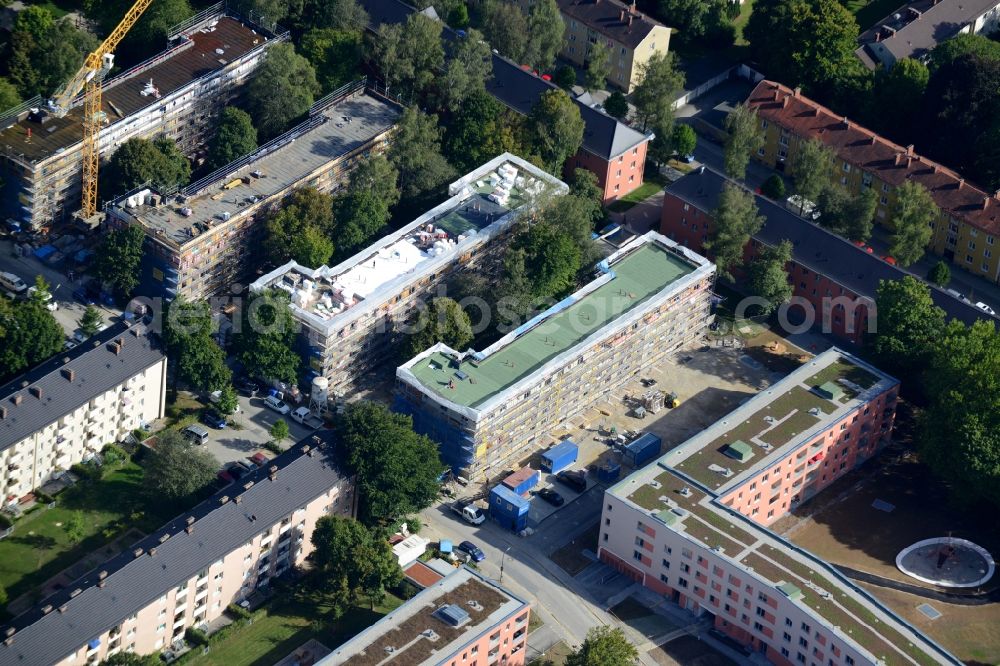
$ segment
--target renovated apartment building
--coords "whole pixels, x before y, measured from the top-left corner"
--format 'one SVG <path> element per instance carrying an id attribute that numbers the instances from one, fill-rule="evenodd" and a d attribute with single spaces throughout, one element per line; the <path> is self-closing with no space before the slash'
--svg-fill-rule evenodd
<path id="1" fill-rule="evenodd" d="M 145 655 L 168 649 L 182 640 L 188 627 L 202 628 L 222 615 L 229 604 L 240 602 L 256 590 L 266 588 L 274 578 L 302 564 L 312 549 L 311 536 L 318 519 L 326 515 L 354 516 L 355 508 L 353 481 L 340 473 L 334 461 L 332 435 L 326 430 L 305 439 L 132 546 L 0 628 L 4 641 L 0 648 L 0 665 L 68 666 L 94 664 L 122 651 Z"/>
<path id="2" fill-rule="evenodd" d="M 468 567 L 461 567 L 428 586 L 415 596 L 317 662 L 315 666 L 405 666 L 469 666 L 495 664 L 522 666 L 526 661 L 528 627 L 531 608 L 529 603 Z"/>
<path id="3" fill-rule="evenodd" d="M 175 140 L 186 155 L 203 151 L 223 107 L 237 95 L 239 87 L 249 79 L 269 46 L 285 38 L 286 34 L 276 35 L 228 10 L 221 14 L 201 14 L 171 38 L 171 48 L 103 83 L 104 126 L 99 135 L 99 152 L 105 159 L 129 139 L 165 136 Z M 79 206 L 81 193 L 82 101 L 63 118 L 54 117 L 43 108 L 27 110 L 8 120 L 9 124 L 0 131 L 0 173 L 6 183 L 0 205 L 5 216 L 38 227 L 68 218 Z"/>
<path id="4" fill-rule="evenodd" d="M 874 301 L 880 282 L 900 280 L 908 273 L 863 248 L 834 234 L 761 195 L 755 195 L 756 206 L 766 221 L 744 249 L 745 266 L 765 247 L 774 247 L 786 240 L 792 242 L 792 260 L 785 266 L 796 297 L 787 310 L 788 322 L 806 328 L 811 326 L 856 344 L 862 343 L 866 333 L 871 332 L 875 323 Z M 665 187 L 660 232 L 696 252 L 711 256 L 703 249 L 714 229 L 714 218 L 723 186 L 728 183 L 739 185 L 710 167 L 701 167 Z M 936 305 L 944 310 L 948 317 L 970 324 L 980 319 L 993 320 L 987 313 L 933 285 L 929 285 Z M 739 277 L 746 276 L 742 269 L 734 269 Z"/>
<path id="5" fill-rule="evenodd" d="M 967 271 L 995 282 L 1000 281 L 1000 251 L 994 243 L 1000 235 L 1000 223 L 997 218 L 1000 207 L 1000 198 L 969 183 L 958 174 L 915 153 L 912 145 L 904 148 L 889 141 L 801 95 L 798 89 L 792 89 L 775 82 L 765 80 L 758 84 L 747 100 L 747 105 L 756 110 L 765 136 L 765 144 L 755 158 L 780 170 L 786 170 L 794 161 L 801 143 L 816 138 L 836 152 L 836 180 L 854 194 L 872 188 L 879 197 L 874 221 L 888 228 L 892 227 L 891 213 L 897 187 L 908 181 L 918 183 L 927 189 L 939 209 L 929 249 Z"/>
<path id="6" fill-rule="evenodd" d="M 566 27 L 561 55 L 583 69 L 589 64 L 592 50 L 595 45 L 601 44 L 608 50 L 610 71 L 607 81 L 628 95 L 641 81 L 643 66 L 653 55 L 659 53 L 666 54 L 669 49 L 671 29 L 653 18 L 638 11 L 633 3 L 627 4 L 618 0 L 560 0 L 558 4 Z"/>
<path id="7" fill-rule="evenodd" d="M 169 196 L 145 188 L 130 193 L 107 207 L 109 226 L 138 225 L 146 232 L 145 257 L 142 268 L 139 293 L 171 299 L 180 295 L 190 301 L 227 293 L 233 283 L 247 282 L 264 234 L 264 221 L 292 192 L 309 186 L 326 193 L 342 188 L 354 167 L 367 156 L 385 151 L 401 109 L 366 89 L 364 81 L 358 81 L 317 102 L 306 121 L 244 157 Z"/>
<path id="8" fill-rule="evenodd" d="M 77 346 L 39 365 L 0 388 L 0 488 L 4 504 L 13 503 L 48 481 L 57 473 L 94 456 L 108 443 L 118 442 L 133 430 L 164 415 L 167 359 L 158 338 L 147 332 L 144 324 L 120 324 L 113 326 Z"/>
<path id="9" fill-rule="evenodd" d="M 649 142 L 655 136 L 638 131 L 603 112 L 574 99 L 585 125 L 583 141 L 579 150 L 567 159 L 563 167 L 563 177 L 570 178 L 577 167 L 589 170 L 597 176 L 605 205 L 640 187 L 643 182 L 645 159 Z M 519 114 L 529 115 L 543 94 L 559 88 L 536 73 L 523 69 L 520 65 L 494 53 L 492 57 L 492 73 L 486 82 L 486 90 L 497 100 Z M 382 24 L 402 24 L 416 9 L 401 0 L 362 0 L 360 4 L 367 10 L 370 20 L 368 30 L 375 33 Z M 447 42 L 461 38 L 456 31 L 443 25 L 442 38 Z"/>
<path id="10" fill-rule="evenodd" d="M 961 663 L 827 563 L 769 531 L 768 525 L 874 455 L 891 434 L 899 382 L 836 347 L 816 357 L 715 424 L 606 491 L 597 547 L 600 559 L 646 587 L 702 617 L 710 617 L 715 627 L 776 665 L 875 666 Z"/>
<path id="11" fill-rule="evenodd" d="M 597 266 L 599 277 L 482 351 L 458 351 L 439 343 L 398 367 L 394 410 L 413 416 L 414 428 L 439 442 L 440 458 L 457 473 L 476 481 L 490 478 L 520 461 L 535 447 L 547 446 L 554 439 L 549 432 L 578 415 L 666 355 L 697 338 L 709 323 L 715 265 L 655 232 L 631 240 Z"/>
<path id="12" fill-rule="evenodd" d="M 444 283 L 457 272 L 467 270 L 488 271 L 502 255 L 501 245 L 520 216 L 550 196 L 560 196 L 569 191 L 567 185 L 521 158 L 506 152 L 449 185 L 450 197 L 409 224 L 335 266 L 310 269 L 291 261 L 258 279 L 250 287 L 255 292 L 274 288 L 286 291 L 291 295 L 291 309 L 309 345 L 312 370 L 329 380 L 331 390 L 341 394 L 377 366 L 393 360 L 404 334 L 403 325 L 415 318 L 418 306 L 439 295 L 445 296 Z"/>

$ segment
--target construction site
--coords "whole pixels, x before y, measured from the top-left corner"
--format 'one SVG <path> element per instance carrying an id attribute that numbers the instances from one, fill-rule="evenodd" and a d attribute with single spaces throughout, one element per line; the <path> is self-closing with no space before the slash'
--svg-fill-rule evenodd
<path id="1" fill-rule="evenodd" d="M 145 187 L 127 194 L 107 207 L 109 226 L 138 225 L 146 232 L 146 249 L 140 281 L 143 293 L 170 299 L 179 296 L 193 301 L 223 293 L 234 283 L 250 281 L 255 252 L 264 231 L 263 219 L 288 195 L 304 186 L 331 193 L 345 184 L 352 169 L 362 158 L 385 150 L 401 110 L 398 106 L 368 89 L 362 79 L 328 95 L 314 104 L 307 120 L 245 156 L 175 193 L 157 192 Z"/>
<path id="2" fill-rule="evenodd" d="M 598 265 L 599 276 L 576 292 L 482 351 L 459 352 L 439 343 L 397 368 L 395 410 L 412 415 L 415 428 L 439 442 L 442 460 L 457 474 L 474 481 L 492 478 L 536 449 L 552 443 L 552 431 L 565 428 L 573 419 L 676 350 L 700 338 L 711 317 L 710 302 L 715 276 L 715 264 L 652 231 L 627 243 Z M 660 409 L 669 396 L 651 391 L 643 409 Z"/>
<path id="3" fill-rule="evenodd" d="M 148 60 L 102 81 L 103 73 L 113 68 L 113 54 L 109 52 L 143 10 L 123 20 L 122 24 L 88 60 L 75 80 L 78 85 L 63 89 L 64 101 L 32 99 L 0 116 L 0 174 L 6 183 L 0 203 L 6 218 L 36 231 L 69 219 L 81 206 L 81 194 L 86 190 L 96 199 L 96 174 L 88 179 L 84 167 L 108 158 L 128 139 L 164 136 L 174 140 L 182 152 L 190 156 L 203 149 L 213 131 L 222 108 L 232 101 L 263 59 L 267 47 L 286 38 L 287 33 L 275 34 L 218 4 L 171 30 L 168 49 Z M 86 83 L 87 94 L 79 94 Z"/>
<path id="4" fill-rule="evenodd" d="M 376 367 L 397 359 L 396 347 L 404 337 L 403 325 L 412 319 L 419 305 L 437 294 L 437 288 L 461 270 L 488 271 L 487 264 L 503 254 L 497 250 L 522 212 L 529 211 L 543 198 L 565 194 L 569 189 L 563 182 L 520 158 L 506 152 L 449 185 L 450 198 L 408 224 L 335 266 L 310 269 L 291 261 L 258 279 L 250 287 L 255 292 L 273 288 L 290 293 L 292 314 L 300 322 L 310 350 L 310 362 L 313 372 L 328 379 L 332 391 L 343 394 Z"/>

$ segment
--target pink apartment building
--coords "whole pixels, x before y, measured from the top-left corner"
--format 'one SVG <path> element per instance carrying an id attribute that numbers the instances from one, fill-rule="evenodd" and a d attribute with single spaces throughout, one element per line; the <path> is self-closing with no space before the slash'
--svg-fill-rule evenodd
<path id="1" fill-rule="evenodd" d="M 602 561 L 694 613 L 712 618 L 714 626 L 777 665 L 856 666 L 863 664 L 957 664 L 961 663 L 825 562 L 771 532 L 767 526 L 876 453 L 890 437 L 899 385 L 897 380 L 843 351 L 834 348 L 816 357 L 715 424 L 606 491 L 597 553 Z"/>
<path id="2" fill-rule="evenodd" d="M 219 491 L 213 497 L 180 516 L 124 552 L 0 628 L 0 665 L 91 665 L 121 651 L 147 654 L 168 649 L 183 638 L 188 627 L 203 627 L 223 613 L 229 604 L 239 602 L 304 560 L 311 550 L 310 538 L 318 518 L 330 514 L 354 516 L 355 502 L 352 480 L 341 475 L 333 462 L 331 434 L 322 432 L 300 442 L 264 466 Z"/>
<path id="3" fill-rule="evenodd" d="M 525 663 L 530 607 L 528 603 L 469 568 L 462 567 L 430 585 L 404 604 L 318 662 L 316 666 L 398 666 L 521 666 Z"/>

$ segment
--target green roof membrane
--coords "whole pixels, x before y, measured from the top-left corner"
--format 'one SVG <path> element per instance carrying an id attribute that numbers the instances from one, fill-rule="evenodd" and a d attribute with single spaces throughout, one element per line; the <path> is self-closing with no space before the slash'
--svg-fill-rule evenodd
<path id="1" fill-rule="evenodd" d="M 570 349 L 598 330 L 644 302 L 676 281 L 694 271 L 694 266 L 656 243 L 647 243 L 611 265 L 614 276 L 607 282 L 562 309 L 554 308 L 555 312 L 482 360 L 469 359 L 460 363 L 438 351 L 413 364 L 410 369 L 417 380 L 426 387 L 450 401 L 463 406 L 475 407 L 529 375 L 556 356 Z"/>

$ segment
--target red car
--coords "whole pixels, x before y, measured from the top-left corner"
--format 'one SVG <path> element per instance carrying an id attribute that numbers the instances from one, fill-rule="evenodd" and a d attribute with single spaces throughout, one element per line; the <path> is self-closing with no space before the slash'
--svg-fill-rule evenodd
<path id="1" fill-rule="evenodd" d="M 262 453 L 259 452 L 249 458 L 252 463 L 258 467 L 262 467 L 269 462 L 269 458 Z"/>

